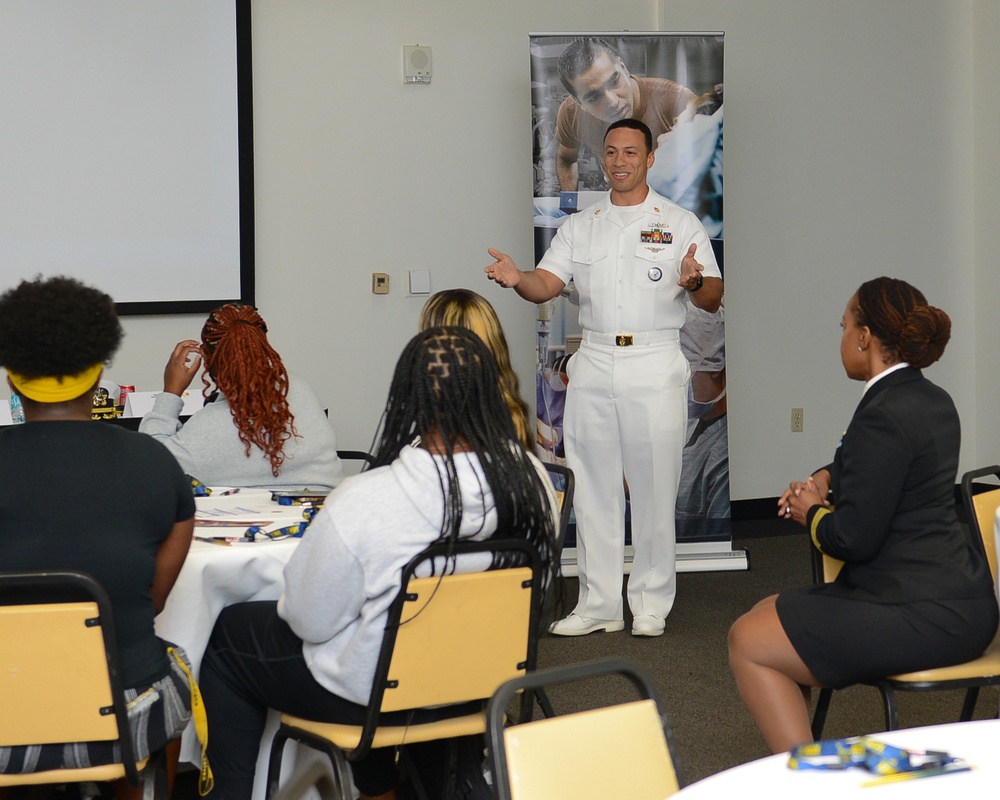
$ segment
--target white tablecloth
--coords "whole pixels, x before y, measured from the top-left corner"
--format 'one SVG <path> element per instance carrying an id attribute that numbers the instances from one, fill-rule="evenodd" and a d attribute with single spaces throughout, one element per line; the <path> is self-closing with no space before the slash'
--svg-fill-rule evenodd
<path id="1" fill-rule="evenodd" d="M 182 646 L 190 657 L 196 676 L 215 620 L 223 608 L 238 602 L 257 600 L 276 600 L 284 590 L 283 569 L 300 540 L 293 538 L 274 541 L 237 543 L 194 541 L 164 609 L 156 619 L 156 632 L 162 638 Z M 218 493 L 196 500 L 197 507 L 195 537 L 208 537 L 229 534 L 237 538 L 245 528 L 202 527 L 203 520 L 218 520 L 229 515 L 241 519 L 260 522 L 265 520 L 288 524 L 302 519 L 301 507 L 272 505 L 269 490 L 245 489 L 236 494 L 222 496 Z"/>
<path id="2" fill-rule="evenodd" d="M 277 600 L 284 588 L 283 569 L 298 543 L 298 538 L 273 542 L 221 546 L 195 541 L 163 610 L 156 619 L 156 632 L 160 637 L 183 647 L 188 654 L 197 675 L 212 628 L 218 615 L 224 607 L 240 602 L 258 600 Z"/>
<path id="3" fill-rule="evenodd" d="M 1000 720 L 981 720 L 872 734 L 874 739 L 914 750 L 943 750 L 966 760 L 976 768 L 971 771 L 865 788 L 861 785 L 875 776 L 860 768 L 837 771 L 809 770 L 797 771 L 787 768 L 788 754 L 784 753 L 744 764 L 709 777 L 688 786 L 675 796 L 683 800 L 759 797 L 769 800 L 842 800 L 849 797 L 862 797 L 868 800 L 884 800 L 928 798 L 996 799 L 1000 794 Z"/>
<path id="4" fill-rule="evenodd" d="M 195 540 L 163 610 L 156 618 L 157 635 L 184 648 L 191 661 L 195 676 L 199 676 L 201 663 L 215 620 L 223 608 L 238 602 L 278 599 L 284 589 L 283 569 L 300 541 L 294 538 L 275 541 L 219 545 Z M 205 508 L 235 504 L 236 498 L 250 508 L 261 500 L 261 490 L 243 490 L 241 494 L 226 498 L 198 498 L 199 518 L 203 518 Z M 263 741 L 267 746 L 262 747 L 254 793 L 255 800 L 264 796 L 266 770 L 266 752 L 277 723 L 277 714 L 271 713 Z M 195 765 L 200 765 L 201 753 L 192 722 L 183 733 L 180 760 Z M 276 507 L 267 514 L 268 519 L 301 518 L 301 507 Z M 219 529 L 196 528 L 195 535 L 219 534 Z M 297 759 L 288 756 L 285 764 L 294 765 Z M 290 755 L 294 746 L 291 742 L 287 747 Z"/>

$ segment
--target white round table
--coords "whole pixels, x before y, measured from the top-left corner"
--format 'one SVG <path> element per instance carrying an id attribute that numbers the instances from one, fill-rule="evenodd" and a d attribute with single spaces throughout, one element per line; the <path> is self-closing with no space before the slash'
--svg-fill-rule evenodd
<path id="1" fill-rule="evenodd" d="M 787 752 L 747 763 L 710 776 L 690 785 L 674 796 L 682 800 L 758 797 L 770 800 L 841 800 L 851 797 L 862 797 L 871 800 L 894 800 L 898 798 L 960 798 L 966 800 L 1000 797 L 1000 720 L 978 720 L 871 734 L 873 739 L 913 750 L 943 750 L 970 763 L 975 768 L 970 771 L 868 787 L 861 785 L 877 776 L 859 767 L 840 771 L 789 769 Z"/>

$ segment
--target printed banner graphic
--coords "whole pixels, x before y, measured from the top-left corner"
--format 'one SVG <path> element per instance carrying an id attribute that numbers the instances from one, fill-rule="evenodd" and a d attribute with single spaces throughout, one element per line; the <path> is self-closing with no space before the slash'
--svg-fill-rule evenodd
<path id="1" fill-rule="evenodd" d="M 535 264 L 541 259 L 563 220 L 603 198 L 609 188 L 602 168 L 603 140 L 608 124 L 623 118 L 641 119 L 652 131 L 655 157 L 647 182 L 657 192 L 698 215 L 711 238 L 718 263 L 725 276 L 723 245 L 723 40 L 722 34 L 618 33 L 531 35 L 530 40 Z M 724 309 L 712 315 L 691 306 L 679 339 L 692 373 L 688 397 L 688 425 L 676 513 L 678 542 L 729 542 L 731 538 L 725 357 Z M 537 442 L 544 461 L 565 464 L 562 422 L 568 377 L 566 366 L 581 342 L 577 298 L 572 281 L 559 299 L 539 306 L 537 325 Z M 661 230 L 642 231 L 642 242 L 670 244 L 672 233 Z"/>

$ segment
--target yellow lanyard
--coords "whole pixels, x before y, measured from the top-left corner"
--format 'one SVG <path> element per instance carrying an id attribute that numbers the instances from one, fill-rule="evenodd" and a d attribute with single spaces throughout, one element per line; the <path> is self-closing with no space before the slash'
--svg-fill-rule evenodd
<path id="1" fill-rule="evenodd" d="M 168 652 L 175 660 L 189 680 L 191 695 L 191 709 L 197 738 L 201 746 L 201 764 L 199 782 L 199 795 L 203 797 L 210 793 L 214 787 L 214 779 L 207 755 L 208 737 L 208 729 L 207 716 L 201 694 L 193 675 L 188 666 L 178 655 L 175 648 L 168 646 Z"/>

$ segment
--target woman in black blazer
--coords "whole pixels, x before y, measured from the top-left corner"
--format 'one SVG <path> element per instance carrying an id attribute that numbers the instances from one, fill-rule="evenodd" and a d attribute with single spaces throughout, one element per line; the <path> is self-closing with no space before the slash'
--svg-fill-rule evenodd
<path id="1" fill-rule="evenodd" d="M 767 597 L 734 623 L 729 634 L 730 663 L 740 692 L 773 753 L 810 740 L 809 701 L 811 687 L 839 687 L 892 674 L 951 665 L 979 657 L 998 630 L 998 608 L 988 564 L 962 533 L 955 511 L 954 497 L 960 442 L 959 417 L 949 394 L 924 378 L 919 370 L 939 360 L 950 336 L 950 319 L 942 310 L 928 305 L 922 293 L 902 280 L 879 278 L 863 284 L 848 303 L 842 321 L 841 356 L 848 378 L 866 381 L 865 392 L 832 462 L 802 482 L 793 482 L 780 498 L 778 514 L 806 527 L 819 550 L 845 563 L 836 581 Z"/>

